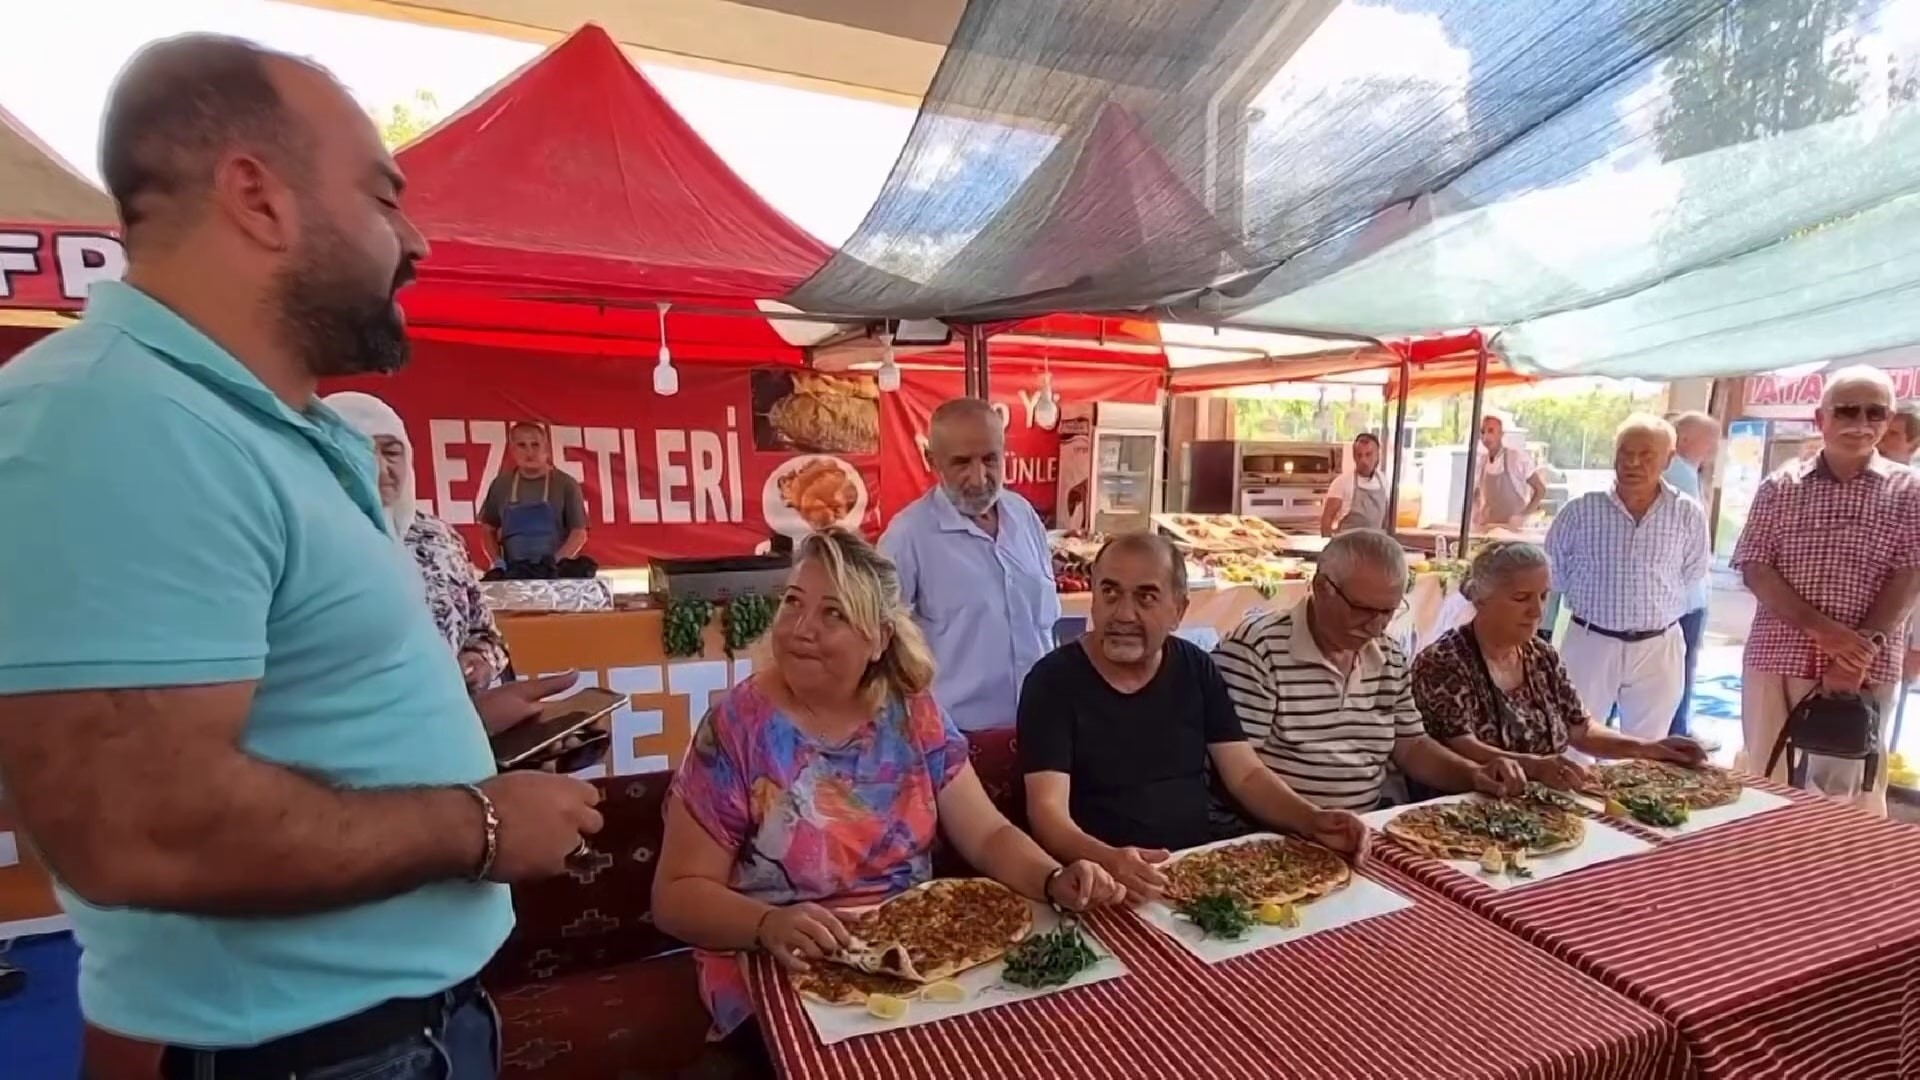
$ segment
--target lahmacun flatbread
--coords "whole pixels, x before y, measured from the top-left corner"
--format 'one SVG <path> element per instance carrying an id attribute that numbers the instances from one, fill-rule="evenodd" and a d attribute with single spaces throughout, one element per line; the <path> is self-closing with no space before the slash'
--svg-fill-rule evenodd
<path id="1" fill-rule="evenodd" d="M 1210 894 L 1229 893 L 1248 905 L 1305 903 L 1347 886 L 1351 879 L 1351 869 L 1339 855 L 1324 847 L 1296 837 L 1262 837 L 1183 855 L 1167 865 L 1164 871 L 1169 883 L 1164 896 L 1169 906 L 1178 906 Z"/>
<path id="2" fill-rule="evenodd" d="M 1659 801 L 1680 803 L 1692 810 L 1704 810 L 1731 804 L 1740 798 L 1745 787 L 1730 771 L 1712 766 L 1694 769 L 1672 763 L 1642 760 L 1624 760 L 1597 765 L 1592 770 L 1598 794 L 1623 802 L 1633 796 L 1650 797 Z"/>
<path id="3" fill-rule="evenodd" d="M 1576 808 L 1533 796 L 1503 799 L 1475 796 L 1464 800 L 1411 807 L 1388 821 L 1383 832 L 1409 848 L 1439 859 L 1481 860 L 1491 851 L 1539 856 L 1575 848 L 1585 840 L 1585 820 Z"/>
<path id="4" fill-rule="evenodd" d="M 837 963 L 812 963 L 807 971 L 790 973 L 790 980 L 796 991 L 804 997 L 828 1005 L 864 1005 L 871 994 L 883 994 L 900 998 L 909 998 L 921 992 L 922 985 L 893 975 L 863 971 Z"/>
<path id="5" fill-rule="evenodd" d="M 1029 935 L 1034 922 L 1029 901 L 989 878 L 934 879 L 874 907 L 842 919 L 855 942 L 831 959 L 836 963 L 867 972 L 894 976 L 918 984 L 932 983 L 995 960 Z"/>

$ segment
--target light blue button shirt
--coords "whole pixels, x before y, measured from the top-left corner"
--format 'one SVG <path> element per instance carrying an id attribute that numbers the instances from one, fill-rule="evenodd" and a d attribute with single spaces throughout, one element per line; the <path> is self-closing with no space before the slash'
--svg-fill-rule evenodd
<path id="1" fill-rule="evenodd" d="M 15 518 L 0 534 L 0 694 L 254 682 L 255 698 L 241 740 L 246 752 L 348 788 L 475 782 L 494 773 L 489 748 L 455 661 L 434 627 L 410 558 L 386 535 L 370 443 L 322 405 L 301 413 L 286 406 L 229 353 L 147 295 L 125 284 L 95 285 L 84 321 L 37 344 L 0 370 L 0 502 Z M 382 901 L 301 917 L 223 918 L 91 907 L 63 889 L 60 896 L 84 948 L 79 987 L 83 1012 L 101 1028 L 147 1040 L 208 1047 L 248 1046 L 354 1014 L 388 998 L 429 996 L 477 973 L 504 939 L 514 920 L 506 887 L 450 881 Z"/>
<path id="2" fill-rule="evenodd" d="M 1692 497 L 1706 511 L 1707 505 L 1703 495 L 1699 468 L 1675 454 L 1664 475 L 1666 482 L 1681 493 Z M 1707 576 L 1696 583 L 1689 593 L 1690 612 L 1704 610 L 1709 606 L 1711 591 L 1711 577 Z"/>
<path id="3" fill-rule="evenodd" d="M 958 511 L 938 485 L 895 517 L 880 542 L 881 549 L 899 566 L 905 600 L 928 639 L 938 666 L 933 695 L 963 731 L 1013 727 L 1021 684 L 1031 667 L 1053 647 L 1053 629 L 1061 614 L 1045 527 L 1029 502 L 1011 491 L 1003 491 L 998 502 L 999 528 L 991 537 Z"/>

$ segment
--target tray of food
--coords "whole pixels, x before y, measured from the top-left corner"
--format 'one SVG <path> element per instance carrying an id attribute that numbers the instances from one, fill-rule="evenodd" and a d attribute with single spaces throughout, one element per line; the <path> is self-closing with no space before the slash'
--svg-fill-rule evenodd
<path id="1" fill-rule="evenodd" d="M 1163 867 L 1169 884 L 1163 900 L 1142 906 L 1141 917 L 1205 963 L 1215 963 L 1408 907 L 1413 902 L 1371 879 L 1355 874 L 1343 858 L 1327 848 L 1296 837 L 1261 834 L 1197 847 L 1178 854 Z"/>
<path id="2" fill-rule="evenodd" d="M 1439 861 L 1496 889 L 1511 888 L 1652 850 L 1652 846 L 1641 838 L 1588 820 L 1573 798 L 1534 783 L 1524 794 L 1507 799 L 1479 795 L 1449 796 L 1406 807 L 1397 807 L 1365 814 L 1362 818 L 1401 846 Z"/>
<path id="3" fill-rule="evenodd" d="M 940 1020 L 1125 975 L 1124 965 L 1075 919 L 1030 901 L 990 879 L 934 879 L 876 906 L 843 914 L 843 923 L 855 940 L 839 954 L 788 976 L 823 1044 Z"/>

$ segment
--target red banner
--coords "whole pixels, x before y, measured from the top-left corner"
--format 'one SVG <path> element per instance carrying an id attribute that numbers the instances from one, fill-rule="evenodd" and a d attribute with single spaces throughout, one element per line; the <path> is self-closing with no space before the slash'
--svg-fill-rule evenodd
<path id="1" fill-rule="evenodd" d="M 331 381 L 325 392 L 356 388 L 382 397 L 405 419 L 414 449 L 419 504 L 464 532 L 477 560 L 476 509 L 492 480 L 510 461 L 507 432 L 513 421 L 533 420 L 548 424 L 556 463 L 585 488 L 590 538 L 585 552 L 604 566 L 644 566 L 650 558 L 750 554 L 776 530 L 799 535 L 810 526 L 836 522 L 876 536 L 880 526 L 878 421 L 872 379 L 824 378 L 789 369 L 680 364 L 678 394 L 662 398 L 651 389 L 651 363 L 625 358 L 525 352 L 416 340 L 413 363 L 394 377 Z"/>
<path id="2" fill-rule="evenodd" d="M 964 375 L 958 371 L 904 370 L 901 391 L 881 396 L 883 464 L 881 470 L 881 500 L 890 516 L 924 493 L 935 481 L 925 462 L 924 439 L 933 410 L 945 401 L 964 395 Z M 1057 494 L 1060 443 L 1058 430 L 1039 427 L 1032 419 L 1042 379 L 1040 371 L 992 372 L 989 396 L 1006 424 L 1006 470 L 1009 487 L 1030 501 L 1044 520 L 1052 521 Z M 1053 370 L 1053 388 L 1060 402 L 1106 402 L 1155 403 L 1164 373 L 1152 370 Z"/>
<path id="3" fill-rule="evenodd" d="M 0 308 L 41 309 L 79 311 L 93 282 L 120 279 L 127 263 L 122 245 L 109 228 L 20 224 L 0 224 Z"/>

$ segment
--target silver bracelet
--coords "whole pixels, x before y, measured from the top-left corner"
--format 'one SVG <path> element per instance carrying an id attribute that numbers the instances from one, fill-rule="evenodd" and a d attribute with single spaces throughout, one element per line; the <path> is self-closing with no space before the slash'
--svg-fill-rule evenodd
<path id="1" fill-rule="evenodd" d="M 486 881 L 492 869 L 498 852 L 498 841 L 500 822 L 490 797 L 476 785 L 467 784 L 459 786 L 478 802 L 483 814 L 484 846 L 483 854 L 477 868 L 471 875 L 472 881 Z"/>

